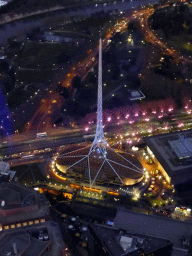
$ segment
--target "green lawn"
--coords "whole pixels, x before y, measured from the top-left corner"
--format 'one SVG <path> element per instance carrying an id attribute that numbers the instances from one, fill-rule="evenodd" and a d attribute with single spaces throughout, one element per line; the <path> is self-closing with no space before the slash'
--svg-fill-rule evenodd
<path id="1" fill-rule="evenodd" d="M 17 83 L 19 83 L 23 82 L 24 85 L 34 83 L 38 83 L 38 84 L 42 83 L 46 81 L 54 75 L 55 71 L 49 70 L 19 70 L 16 76 L 17 81 L 18 79 Z"/>
<path id="2" fill-rule="evenodd" d="M 75 22 L 62 26 L 62 25 L 58 27 L 55 31 L 57 32 L 68 31 L 72 31 L 86 35 L 94 38 L 94 37 L 99 35 L 99 31 L 100 27 L 104 27 L 107 23 L 109 27 L 109 20 L 112 18 L 109 16 L 100 17 L 94 16 L 96 17 L 87 18 L 87 19 Z M 60 24 L 64 23 L 65 19 L 60 17 L 58 20 L 60 23 Z M 111 25 L 113 22 L 112 20 Z"/>
<path id="3" fill-rule="evenodd" d="M 60 44 L 56 43 L 48 43 L 32 42 L 28 41 L 25 45 L 23 53 L 21 55 L 18 60 L 18 65 L 22 68 L 34 68 L 34 69 L 38 68 L 47 69 L 51 69 L 55 67 L 57 63 L 58 56 L 62 53 L 68 55 L 66 56 L 71 57 L 75 55 L 79 50 L 79 46 L 72 43 L 64 43 Z"/>
<path id="4" fill-rule="evenodd" d="M 191 42 L 192 38 L 192 35 L 185 33 L 181 33 L 183 34 L 176 35 L 172 35 L 170 39 L 168 41 L 169 45 L 173 46 L 176 49 L 180 51 L 185 50 L 192 51 L 192 46 Z"/>

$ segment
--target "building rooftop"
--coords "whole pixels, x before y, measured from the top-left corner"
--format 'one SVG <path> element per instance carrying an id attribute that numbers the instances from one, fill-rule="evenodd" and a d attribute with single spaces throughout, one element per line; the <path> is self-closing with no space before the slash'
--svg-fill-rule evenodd
<path id="1" fill-rule="evenodd" d="M 0 208 L 5 209 L 7 209 L 16 206 L 18 207 L 26 205 L 31 205 L 35 203 L 37 203 L 36 196 L 37 193 L 31 188 L 29 188 L 20 184 L 16 182 L 4 182 L 0 184 L 0 201 L 5 201 L 5 206 L 0 206 Z"/>
<path id="2" fill-rule="evenodd" d="M 58 224 L 49 220 L 48 222 L 30 226 L 18 228 L 15 230 L 8 230 L 0 232 L 0 255 L 4 256 L 10 255 L 14 255 L 14 249 L 16 249 L 18 254 L 24 256 L 38 256 L 42 255 L 47 256 L 55 256 L 60 255 L 61 249 L 63 251 L 64 245 Z M 45 250 L 49 247 L 49 251 Z"/>
<path id="3" fill-rule="evenodd" d="M 0 182 L 9 182 L 10 180 L 10 174 L 8 173 L 0 173 Z"/>
<path id="4" fill-rule="evenodd" d="M 129 91 L 130 95 L 129 98 L 131 101 L 143 99 L 145 98 L 145 95 L 139 90 L 131 90 Z"/>
<path id="5" fill-rule="evenodd" d="M 31 238 L 31 243 L 29 248 L 27 249 L 26 254 L 28 256 L 41 255 L 42 252 L 49 246 L 50 242 L 51 241 L 41 241 L 36 238 L 32 237 Z"/>
<path id="6" fill-rule="evenodd" d="M 1 161 L 0 162 L 0 182 L 7 181 L 11 180 L 9 179 L 13 180 L 16 174 L 16 171 L 9 170 L 9 163 L 8 163 Z"/>
<path id="7" fill-rule="evenodd" d="M 168 143 L 172 150 L 175 154 L 179 160 L 188 158 L 192 156 L 192 138 L 188 138 L 183 136 L 184 135 L 180 135 L 178 139 L 174 140 L 169 140 Z"/>
<path id="8" fill-rule="evenodd" d="M 57 169 L 62 173 L 66 173 L 66 175 L 73 175 L 75 174 L 81 176 L 85 179 L 89 179 L 89 174 L 93 180 L 94 178 L 98 184 L 104 181 L 121 184 L 123 179 L 124 185 L 132 185 L 139 182 L 143 179 L 143 174 L 142 172 L 143 168 L 140 162 L 129 154 L 121 152 L 117 152 L 111 148 L 107 146 L 106 149 L 107 156 L 106 159 L 102 157 L 98 151 L 91 152 L 89 155 L 90 146 L 80 148 L 73 145 L 73 147 L 65 148 L 62 153 L 57 159 Z M 89 173 L 88 163 L 87 156 L 89 156 L 90 174 Z"/>
<path id="9" fill-rule="evenodd" d="M 159 249 L 169 245 L 171 246 L 171 242 L 169 240 L 162 238 L 145 235 L 135 232 L 124 231 L 120 229 L 102 226 L 100 225 L 90 225 L 90 228 L 94 233 L 108 252 L 110 256 L 120 256 L 124 254 L 124 253 L 128 253 L 125 255 L 133 254 L 133 251 L 135 256 L 139 256 L 141 252 L 143 252 L 147 254 L 154 252 Z M 93 234 L 92 231 L 91 234 Z"/>
<path id="10" fill-rule="evenodd" d="M 1 189 L 0 190 L 0 201 L 5 201 L 6 203 L 6 205 L 16 205 L 22 202 L 21 201 L 21 200 L 19 192 L 17 192 L 8 188 L 3 188 Z"/>
<path id="11" fill-rule="evenodd" d="M 177 132 L 158 135 L 143 138 L 147 145 L 155 156 L 164 169 L 171 178 L 171 182 L 175 185 L 185 182 L 192 179 L 192 175 L 191 171 L 192 167 L 192 130 L 188 130 L 186 131 L 181 131 Z"/>
<path id="12" fill-rule="evenodd" d="M 182 237 L 189 239 L 191 238 L 192 222 L 185 222 L 163 217 L 152 215 L 148 215 L 134 212 L 126 210 L 122 208 L 119 208 L 114 221 L 114 227 L 117 228 L 126 230 L 130 232 L 149 235 L 155 237 L 167 239 L 173 243 L 174 250 L 177 251 L 172 255 L 181 255 L 176 253 L 177 252 L 183 252 L 182 256 L 186 253 L 187 249 L 183 245 L 181 241 Z"/>
<path id="13" fill-rule="evenodd" d="M 22 235 L 17 235 L 12 237 L 5 245 L 2 244 L 3 249 L 1 250 L 2 252 L 2 256 L 6 256 L 10 254 L 9 253 L 12 255 L 14 255 L 14 251 L 13 244 L 15 244 L 17 249 L 16 249 L 18 254 L 21 254 L 30 246 L 31 242 L 30 236 L 27 234 L 20 234 Z"/>
<path id="14" fill-rule="evenodd" d="M 9 163 L 8 163 L 1 161 L 0 162 L 0 172 L 3 172 L 9 169 Z"/>
<path id="15" fill-rule="evenodd" d="M 14 212 L 11 214 L 0 214 L 0 223 L 2 224 L 18 222 L 30 219 L 39 218 L 49 215 L 49 207 L 46 199 L 44 194 L 40 194 L 39 191 L 35 191 L 33 188 L 27 187 L 23 185 L 16 182 L 4 182 L 0 184 L 0 210 L 14 210 L 19 209 L 19 211 Z M 26 211 L 25 208 L 29 206 L 35 206 L 34 210 L 31 209 Z M 4 201 L 4 204 L 2 204 L 2 201 Z M 22 210 L 23 207 L 23 212 Z"/>

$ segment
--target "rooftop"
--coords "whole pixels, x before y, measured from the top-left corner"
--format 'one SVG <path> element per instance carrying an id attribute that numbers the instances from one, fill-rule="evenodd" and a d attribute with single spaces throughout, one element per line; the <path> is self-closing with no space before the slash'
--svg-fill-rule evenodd
<path id="1" fill-rule="evenodd" d="M 55 242 L 56 236 L 57 231 L 58 233 L 58 226 L 55 222 L 55 224 L 54 228 L 51 228 L 51 224 L 53 224 L 53 222 L 47 222 L 47 223 L 35 225 L 35 228 L 34 226 L 28 227 L 23 227 L 18 229 L 14 231 L 13 230 L 5 231 L 0 233 L 0 255 L 4 256 L 11 255 L 15 255 L 14 253 L 14 249 L 16 249 L 18 254 L 24 256 L 36 256 L 41 255 L 46 250 L 48 246 L 51 246 L 50 249 L 50 254 L 43 254 L 44 255 L 56 255 L 53 250 L 52 252 L 51 250 L 55 248 L 56 252 L 60 251 L 60 250 L 63 246 L 62 239 L 60 242 L 60 246 L 54 247 L 56 246 Z"/>
<path id="2" fill-rule="evenodd" d="M 172 150 L 175 154 L 179 160 L 186 158 L 188 158 L 192 156 L 192 138 L 188 138 L 181 135 L 178 139 L 174 140 L 169 140 L 168 143 Z"/>
<path id="3" fill-rule="evenodd" d="M 131 155 L 127 153 L 117 152 L 111 148 L 107 146 L 106 149 L 106 158 L 102 157 L 99 151 L 93 151 L 89 154 L 90 146 L 78 148 L 80 147 L 71 146 L 73 147 L 65 148 L 57 159 L 57 167 L 59 171 L 68 174 L 73 174 L 82 175 L 85 179 L 89 179 L 88 157 L 89 155 L 90 174 L 92 180 L 96 179 L 96 183 L 105 180 L 109 182 L 112 181 L 112 183 L 121 184 L 123 179 L 124 185 L 132 185 L 139 182 L 144 177 L 142 172 L 143 168 L 140 162 L 135 158 Z"/>
<path id="4" fill-rule="evenodd" d="M 111 256 L 120 256 L 124 254 L 126 252 L 127 254 L 135 252 L 134 256 L 135 255 L 142 255 L 139 253 L 144 252 L 148 254 L 154 252 L 159 249 L 169 245 L 171 246 L 171 242 L 169 240 L 162 238 L 139 234 L 140 233 L 134 232 L 124 231 L 120 229 L 106 227 L 99 225 L 90 225 L 90 227 L 103 245 Z"/>
<path id="5" fill-rule="evenodd" d="M 31 188 L 29 188 L 20 184 L 16 182 L 4 182 L 0 184 L 0 201 L 5 201 L 5 206 L 0 206 L 0 208 L 7 209 L 14 206 L 26 205 L 30 205 L 35 203 L 37 202 L 36 199 L 35 195 L 38 193 Z"/>
<path id="6" fill-rule="evenodd" d="M 5 181 L 13 180 L 17 180 L 15 179 L 16 175 L 16 171 L 8 170 L 4 171 L 0 171 L 0 182 L 3 182 L 5 178 Z"/>
<path id="7" fill-rule="evenodd" d="M 3 249 L 1 250 L 2 252 L 2 256 L 7 256 L 9 253 L 14 255 L 14 251 L 13 244 L 15 244 L 17 249 L 17 251 L 20 255 L 23 252 L 30 246 L 31 242 L 30 236 L 27 234 L 20 234 L 22 235 L 17 235 L 12 237 L 4 246 L 2 244 Z"/>
<path id="8" fill-rule="evenodd" d="M 20 212 L 14 213 L 10 215 L 4 216 L 0 215 L 0 223 L 4 224 L 7 223 L 13 223 L 35 218 L 40 218 L 49 215 L 49 207 L 46 199 L 44 194 L 41 194 L 33 189 L 25 186 L 16 182 L 4 182 L 0 184 L 0 202 L 5 201 L 5 204 L 0 205 L 0 209 L 5 209 L 3 210 L 21 208 L 27 206 L 33 205 L 37 205 L 37 206 L 34 211 L 30 210 L 31 211 Z"/>
<path id="9" fill-rule="evenodd" d="M 145 95 L 139 90 L 131 90 L 129 91 L 130 93 L 130 97 L 129 98 L 131 101 L 143 99 L 145 98 Z"/>
<path id="10" fill-rule="evenodd" d="M 149 137 L 144 137 L 144 140 L 157 159 L 170 177 L 171 177 L 172 183 L 176 185 L 176 184 L 183 183 L 191 179 L 192 179 L 192 175 L 191 171 L 192 165 L 192 130 L 188 130 L 186 131 L 181 131 L 177 132 L 158 135 L 153 136 Z"/>
<path id="11" fill-rule="evenodd" d="M 8 188 L 4 188 L 0 189 L 0 201 L 5 201 L 6 203 L 6 205 L 11 205 L 9 204 L 13 205 L 21 203 L 21 201 L 20 194 L 17 192 Z"/>
<path id="12" fill-rule="evenodd" d="M 12 229 L 0 232 L 0 255 L 2 255 L 1 252 L 4 248 L 8 248 L 12 249 L 13 246 L 11 246 L 10 241 L 17 244 L 17 248 L 21 248 L 21 245 L 24 250 L 24 254 L 20 254 L 23 256 L 36 256 L 41 255 L 41 254 L 49 245 L 49 250 L 48 252 L 44 252 L 43 256 L 58 256 L 64 248 L 65 245 L 62 238 L 58 223 L 52 221 L 48 221 L 44 223 L 40 223 L 32 226 L 28 226 L 17 228 L 17 230 L 12 230 Z M 43 238 L 39 239 L 39 234 L 41 233 L 43 234 Z M 45 235 L 48 237 L 44 238 L 44 236 Z"/>
<path id="13" fill-rule="evenodd" d="M 185 222 L 153 215 L 148 215 L 134 212 L 126 210 L 122 208 L 119 208 L 114 221 L 114 227 L 117 228 L 126 230 L 130 232 L 144 234 L 156 237 L 161 238 L 167 239 L 172 242 L 175 249 L 175 251 L 183 252 L 182 256 L 186 254 L 186 249 L 181 242 L 181 238 L 184 237 L 190 239 L 191 235 L 192 226 L 192 222 Z M 179 254 L 172 254 L 175 255 L 181 255 Z"/>
<path id="14" fill-rule="evenodd" d="M 1 161 L 0 162 L 0 181 L 3 181 L 5 179 L 6 181 L 6 177 L 12 178 L 11 179 L 11 180 L 13 179 L 16 173 L 16 171 L 9 170 L 9 163 L 8 163 Z"/>
<path id="15" fill-rule="evenodd" d="M 0 172 L 3 172 L 9 169 L 9 163 L 8 163 L 1 161 L 0 162 Z"/>

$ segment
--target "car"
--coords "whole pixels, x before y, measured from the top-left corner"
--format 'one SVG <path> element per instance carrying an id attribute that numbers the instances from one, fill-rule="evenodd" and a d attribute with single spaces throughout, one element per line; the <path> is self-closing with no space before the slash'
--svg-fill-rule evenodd
<path id="1" fill-rule="evenodd" d="M 45 233 L 43 237 L 46 242 L 49 238 L 48 233 Z"/>
<path id="2" fill-rule="evenodd" d="M 38 239 L 42 241 L 44 237 L 42 232 L 39 232 L 38 237 Z"/>
<path id="3" fill-rule="evenodd" d="M 106 224 L 109 226 L 113 226 L 114 224 L 114 222 L 112 221 L 108 221 L 110 220 L 106 221 Z"/>

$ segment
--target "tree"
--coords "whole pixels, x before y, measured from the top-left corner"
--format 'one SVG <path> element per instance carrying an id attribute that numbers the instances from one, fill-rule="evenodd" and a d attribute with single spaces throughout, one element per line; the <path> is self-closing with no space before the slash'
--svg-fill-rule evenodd
<path id="1" fill-rule="evenodd" d="M 96 83 L 97 81 L 97 76 L 96 78 L 94 72 L 89 72 L 87 76 L 87 81 L 89 81 L 89 83 Z"/>
<path id="2" fill-rule="evenodd" d="M 137 29 L 135 25 L 135 23 L 131 22 L 128 23 L 128 28 L 126 29 L 131 30 L 136 30 Z"/>
<path id="3" fill-rule="evenodd" d="M 117 44 L 120 42 L 121 42 L 122 38 L 122 36 L 120 32 L 118 32 L 112 35 L 114 36 L 111 38 L 111 46 L 113 49 L 116 45 Z"/>
<path id="4" fill-rule="evenodd" d="M 57 64 L 61 64 L 65 62 L 69 61 L 70 57 L 69 59 L 69 56 L 64 53 L 60 53 L 57 57 Z"/>
<path id="5" fill-rule="evenodd" d="M 121 69 L 125 70 L 123 71 L 128 71 L 130 69 L 131 65 L 129 64 L 124 64 L 124 62 L 121 66 Z"/>
<path id="6" fill-rule="evenodd" d="M 20 46 L 21 44 L 21 43 L 14 40 L 14 38 L 8 38 L 8 43 L 10 48 L 15 48 Z"/>
<path id="7" fill-rule="evenodd" d="M 57 89 L 57 90 L 61 96 L 62 95 L 65 99 L 68 99 L 69 97 L 69 90 L 68 92 L 67 88 L 63 87 L 59 82 Z"/>
<path id="8" fill-rule="evenodd" d="M 128 84 L 130 89 L 134 90 L 138 90 L 140 88 L 141 84 L 140 80 L 139 79 L 137 74 L 131 74 L 126 77 L 127 84 Z"/>
<path id="9" fill-rule="evenodd" d="M 96 89 L 95 85 L 94 87 L 90 85 L 87 87 L 83 88 L 80 92 L 80 99 L 82 99 L 84 103 L 85 102 L 89 102 L 95 100 L 96 100 L 97 90 L 94 89 Z"/>
<path id="10" fill-rule="evenodd" d="M 62 119 L 64 118 L 60 117 L 53 123 L 57 125 L 59 124 L 64 120 Z"/>
<path id="11" fill-rule="evenodd" d="M 1 74 L 3 72 L 5 72 L 9 70 L 9 64 L 4 60 L 0 60 L 0 70 Z"/>
<path id="12" fill-rule="evenodd" d="M 119 107 L 123 104 L 122 103 L 121 99 L 115 96 L 113 97 L 107 102 L 107 106 L 104 107 L 111 109 L 115 107 Z M 106 104 L 104 101 L 104 106 Z"/>
<path id="13" fill-rule="evenodd" d="M 81 84 L 81 79 L 77 74 L 73 79 L 71 85 L 74 86 L 72 87 L 76 89 L 80 88 Z"/>
<path id="14" fill-rule="evenodd" d="M 77 116 L 79 112 L 79 108 L 80 110 L 81 108 L 78 102 L 77 102 L 72 99 L 70 99 L 69 101 L 68 99 L 66 106 L 63 108 L 67 109 L 67 113 L 68 115 Z"/>
<path id="15" fill-rule="evenodd" d="M 114 51 L 106 51 L 108 52 L 103 52 L 103 56 L 102 57 L 104 62 L 109 63 L 113 63 L 114 59 L 113 56 L 114 58 Z"/>
<path id="16" fill-rule="evenodd" d="M 110 77 L 114 80 L 118 80 L 120 73 L 120 69 L 118 65 L 117 64 L 113 64 L 111 67 L 111 69 L 112 77 Z"/>

